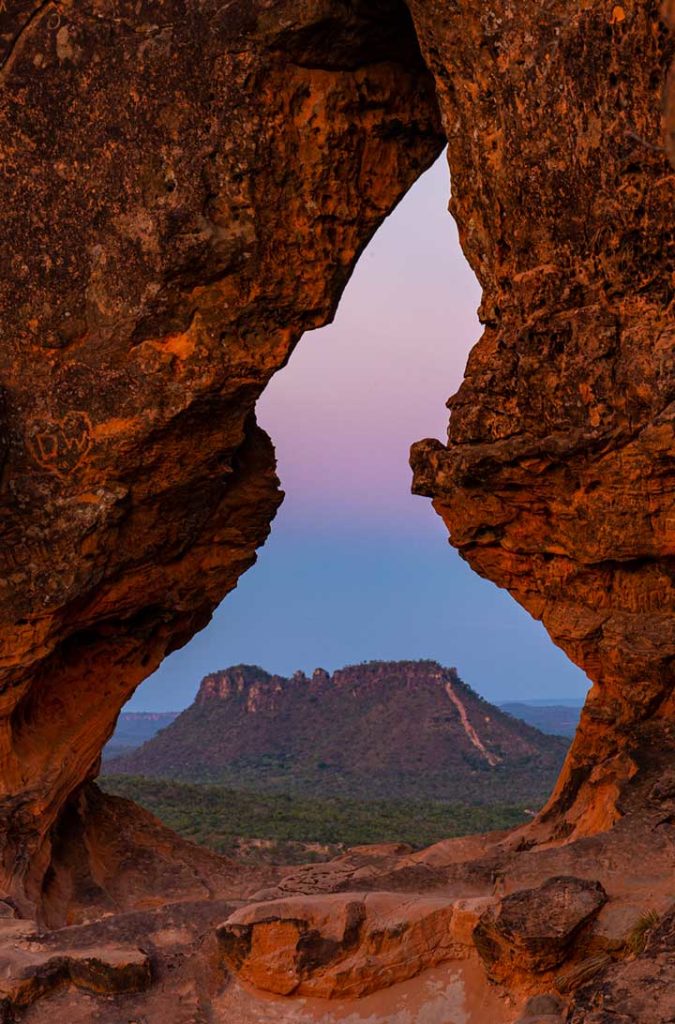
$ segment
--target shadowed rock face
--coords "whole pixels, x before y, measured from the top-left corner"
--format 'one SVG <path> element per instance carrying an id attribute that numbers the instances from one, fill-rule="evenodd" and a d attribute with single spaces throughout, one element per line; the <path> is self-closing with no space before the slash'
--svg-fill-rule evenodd
<path id="1" fill-rule="evenodd" d="M 399 2 L 219 3 L 88 0 L 78 4 L 5 5 L 0 31 L 5 50 L 1 111 L 3 240 L 2 245 L 0 389 L 2 394 L 1 578 L 0 801 L 2 856 L 0 886 L 37 901 L 50 852 L 49 833 L 71 793 L 92 773 L 122 705 L 165 655 L 205 625 L 213 609 L 253 561 L 280 500 L 272 445 L 254 421 L 255 400 L 303 331 L 329 321 L 357 257 L 379 224 L 444 145 L 432 83 L 421 60 L 407 9 Z"/>
<path id="2" fill-rule="evenodd" d="M 329 320 L 358 254 L 386 214 L 449 140 L 455 214 L 464 249 L 485 290 L 481 310 L 486 329 L 453 404 L 448 444 L 422 442 L 414 451 L 415 488 L 432 497 L 458 548 L 476 570 L 512 592 L 595 682 L 573 751 L 549 811 L 548 836 L 569 837 L 612 825 L 621 782 L 632 773 L 643 721 L 672 714 L 674 635 L 672 572 L 673 528 L 668 459 L 672 454 L 672 293 L 667 275 L 673 191 L 664 145 L 664 87 L 673 47 L 658 2 L 513 4 L 424 0 L 352 0 L 230 2 L 87 0 L 81 4 L 7 4 L 2 18 L 2 245 L 0 387 L 2 396 L 0 792 L 3 886 L 37 903 L 51 855 L 50 833 L 69 798 L 92 773 L 122 703 L 168 652 L 189 639 L 253 560 L 280 500 L 271 445 L 252 419 L 256 398 L 304 331 Z"/>

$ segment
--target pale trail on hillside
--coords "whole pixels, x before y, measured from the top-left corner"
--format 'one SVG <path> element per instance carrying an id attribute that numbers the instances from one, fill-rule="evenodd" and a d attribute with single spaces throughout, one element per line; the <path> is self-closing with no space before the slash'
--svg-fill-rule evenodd
<path id="1" fill-rule="evenodd" d="M 499 763 L 501 759 L 496 755 L 487 750 L 474 728 L 469 721 L 466 709 L 462 702 L 455 692 L 450 683 L 446 683 L 445 688 L 447 695 L 455 706 L 459 714 L 462 725 L 471 743 L 475 746 L 488 762 L 491 767 L 495 767 Z"/>

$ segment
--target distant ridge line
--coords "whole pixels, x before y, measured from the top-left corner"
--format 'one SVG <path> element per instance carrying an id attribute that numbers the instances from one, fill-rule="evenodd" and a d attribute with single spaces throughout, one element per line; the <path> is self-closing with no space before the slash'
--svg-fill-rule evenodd
<path id="1" fill-rule="evenodd" d="M 476 803 L 544 800 L 554 782 L 569 744 L 561 737 L 546 734 L 483 699 L 460 678 L 457 671 L 431 660 L 388 662 L 372 661 L 328 672 L 317 668 L 310 677 L 299 671 L 288 677 L 270 674 L 258 666 L 236 665 L 204 676 L 193 704 L 140 748 L 128 752 L 107 764 L 107 771 L 192 782 L 208 782 L 238 788 L 312 795 L 347 796 L 356 794 L 365 799 L 424 799 Z"/>

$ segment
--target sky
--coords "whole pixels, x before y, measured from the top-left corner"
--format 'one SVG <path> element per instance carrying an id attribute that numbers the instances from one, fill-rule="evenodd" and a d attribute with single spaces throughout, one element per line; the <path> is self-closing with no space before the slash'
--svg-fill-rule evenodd
<path id="1" fill-rule="evenodd" d="M 444 403 L 460 384 L 469 351 L 481 335 L 476 313 L 481 290 L 460 249 L 455 225 L 447 210 L 450 186 L 446 160 L 442 156 L 387 219 L 364 253 L 343 296 L 333 324 L 304 335 L 286 367 L 276 374 L 257 406 L 258 420 L 276 444 L 279 477 L 287 495 L 257 562 L 217 610 L 210 625 L 172 656 L 137 691 L 126 710 L 179 710 L 191 703 L 203 675 L 232 664 L 251 663 L 284 675 L 321 666 L 329 670 L 366 660 L 430 658 L 457 668 L 462 678 L 488 700 L 583 698 L 589 681 L 552 643 L 542 628 L 503 591 L 475 575 L 448 544 L 446 530 L 427 499 L 411 495 L 410 443 L 426 437 L 446 438 L 448 413 Z"/>

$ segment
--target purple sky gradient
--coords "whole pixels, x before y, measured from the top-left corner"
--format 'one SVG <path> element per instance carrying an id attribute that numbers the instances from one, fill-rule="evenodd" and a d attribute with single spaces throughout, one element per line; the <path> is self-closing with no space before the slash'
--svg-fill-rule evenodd
<path id="1" fill-rule="evenodd" d="M 476 313 L 481 291 L 459 247 L 455 225 L 446 210 L 449 196 L 448 169 L 443 157 L 406 197 L 368 246 L 345 292 L 333 325 L 305 334 L 287 367 L 278 373 L 258 404 L 258 421 L 271 434 L 278 451 L 280 472 L 295 521 L 311 528 L 315 516 L 342 526 L 368 526 L 391 530 L 417 528 L 419 517 L 427 517 L 426 502 L 410 495 L 409 449 L 412 442 L 428 436 L 445 437 L 448 415 L 444 403 L 460 384 L 469 350 L 481 333 Z"/>
<path id="2" fill-rule="evenodd" d="M 475 312 L 481 292 L 460 250 L 455 224 L 447 212 L 449 181 L 444 157 L 410 191 L 367 248 L 346 290 L 333 325 L 305 334 L 286 368 L 276 375 L 257 406 L 259 422 L 273 437 L 286 498 L 257 562 L 218 609 L 210 626 L 174 655 L 137 692 L 128 707 L 133 710 L 179 709 L 190 703 L 203 674 L 244 661 L 284 674 L 321 665 L 330 670 L 362 660 L 429 657 L 457 667 L 464 679 L 488 699 L 584 696 L 588 680 L 553 645 L 543 630 L 506 594 L 473 574 L 447 543 L 447 532 L 427 500 L 410 494 L 409 448 L 412 442 L 428 436 L 445 437 L 448 415 L 445 402 L 459 385 L 470 348 L 481 334 Z"/>

